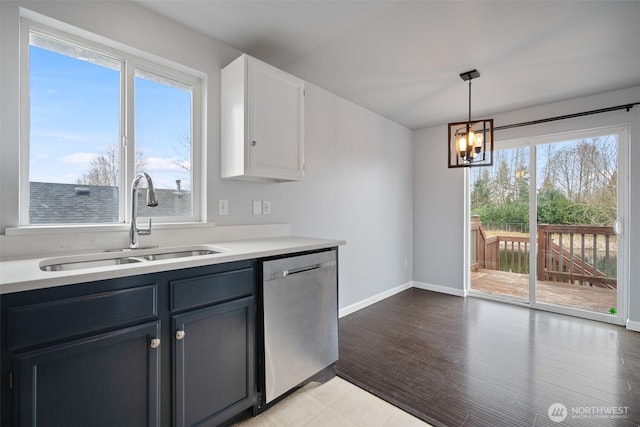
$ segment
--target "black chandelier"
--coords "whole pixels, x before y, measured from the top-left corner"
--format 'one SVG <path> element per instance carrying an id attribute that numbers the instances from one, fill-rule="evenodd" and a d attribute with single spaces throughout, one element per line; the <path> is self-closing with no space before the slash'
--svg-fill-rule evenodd
<path id="1" fill-rule="evenodd" d="M 448 168 L 484 166 L 491 166 L 493 163 L 493 134 L 494 128 L 492 119 L 471 120 L 471 80 L 480 76 L 480 73 L 476 69 L 459 74 L 462 79 L 469 82 L 469 112 L 468 121 L 464 122 L 448 123 Z"/>

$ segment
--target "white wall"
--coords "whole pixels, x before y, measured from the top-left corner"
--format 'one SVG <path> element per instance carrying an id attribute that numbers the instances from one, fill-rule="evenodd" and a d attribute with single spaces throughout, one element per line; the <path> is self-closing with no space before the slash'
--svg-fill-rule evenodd
<path id="1" fill-rule="evenodd" d="M 308 161 L 304 183 L 291 185 L 287 188 L 289 217 L 293 234 L 340 237 L 347 240 L 340 259 L 341 281 L 340 306 L 345 307 L 394 287 L 411 281 L 412 255 L 412 205 L 413 155 L 412 132 L 310 84 L 307 88 L 306 152 Z"/>
<path id="2" fill-rule="evenodd" d="M 463 290 L 463 272 L 465 267 L 462 262 L 464 221 L 464 170 L 447 168 L 446 125 L 417 130 L 414 134 L 414 264 L 413 277 L 415 281 L 451 288 L 453 293 Z M 499 142 L 513 139 L 553 134 L 577 130 L 628 124 L 630 128 L 630 213 L 626 226 L 627 235 L 630 240 L 630 319 L 634 329 L 640 330 L 640 266 L 640 227 L 636 221 L 640 216 L 640 169 L 634 165 L 640 164 L 640 105 L 628 112 L 624 110 L 591 116 L 496 132 L 495 139 Z M 586 111 L 640 101 L 640 86 L 633 88 L 586 97 L 495 115 L 494 119 L 497 126 Z"/>
<path id="3" fill-rule="evenodd" d="M 277 184 L 255 183 L 220 179 L 220 69 L 241 54 L 237 50 L 183 27 L 131 3 L 125 2 L 25 2 L 1 2 L 1 66 L 0 195 L 0 230 L 17 225 L 18 129 L 18 6 L 24 7 L 137 49 L 183 64 L 206 74 L 208 82 L 206 127 L 207 131 L 207 219 L 219 225 L 290 223 L 292 234 L 343 239 L 348 243 L 340 249 L 340 306 L 344 307 L 410 281 L 412 256 L 412 131 L 310 84 L 307 86 L 305 136 L 306 177 L 302 182 Z M 272 201 L 272 214 L 268 216 L 251 216 L 251 203 L 254 199 Z M 217 199 L 229 199 L 230 215 L 217 216 Z"/>

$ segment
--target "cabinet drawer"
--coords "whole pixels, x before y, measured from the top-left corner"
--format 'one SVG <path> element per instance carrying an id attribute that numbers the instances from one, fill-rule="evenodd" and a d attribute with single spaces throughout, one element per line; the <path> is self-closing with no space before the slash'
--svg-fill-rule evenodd
<path id="1" fill-rule="evenodd" d="M 152 319 L 157 316 L 157 286 L 155 284 L 145 286 L 76 297 L 41 303 L 12 307 L 8 308 L 8 348 L 12 350 L 111 328 L 140 321 Z"/>
<path id="2" fill-rule="evenodd" d="M 253 268 L 246 268 L 237 270 L 172 281 L 170 282 L 171 302 L 171 310 L 173 311 L 196 307 L 251 295 L 254 293 L 255 273 Z"/>

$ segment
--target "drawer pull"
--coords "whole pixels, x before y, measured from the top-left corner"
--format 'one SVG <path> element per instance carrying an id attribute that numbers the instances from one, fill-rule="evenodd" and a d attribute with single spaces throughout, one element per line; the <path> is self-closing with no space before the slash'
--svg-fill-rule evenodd
<path id="1" fill-rule="evenodd" d="M 160 339 L 156 338 L 155 338 L 153 339 L 152 339 L 150 344 L 151 348 L 155 349 L 159 347 L 161 342 Z"/>
<path id="2" fill-rule="evenodd" d="M 182 340 L 185 336 L 185 331 L 183 330 L 180 330 L 176 331 L 176 339 L 178 340 Z"/>

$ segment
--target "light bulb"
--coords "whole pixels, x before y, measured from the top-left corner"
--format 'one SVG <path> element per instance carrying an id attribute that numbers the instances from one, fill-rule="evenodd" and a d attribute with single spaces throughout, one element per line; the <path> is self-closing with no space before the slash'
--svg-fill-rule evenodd
<path id="1" fill-rule="evenodd" d="M 475 137 L 475 147 L 481 147 L 483 143 L 483 137 L 482 132 L 481 134 L 477 134 Z"/>
<path id="2" fill-rule="evenodd" d="M 466 137 L 460 137 L 458 141 L 458 146 L 460 154 L 461 153 L 465 153 L 467 150 L 467 146 Z"/>
<path id="3" fill-rule="evenodd" d="M 468 136 L 469 138 L 468 144 L 469 142 L 469 148 L 473 147 L 474 146 L 475 138 L 475 133 L 472 128 L 470 128 Z"/>

